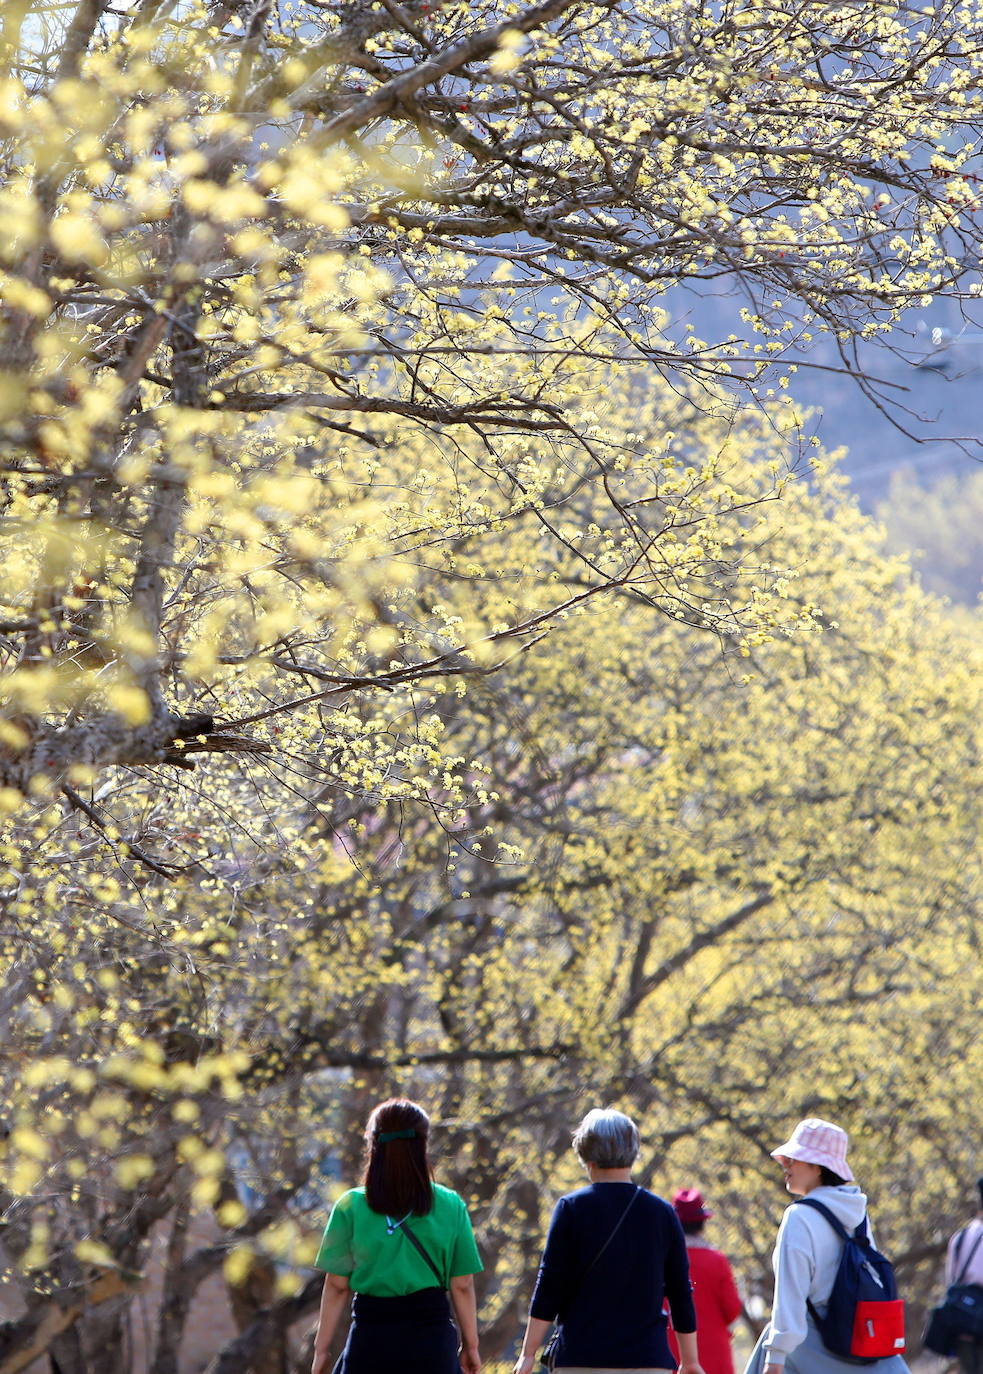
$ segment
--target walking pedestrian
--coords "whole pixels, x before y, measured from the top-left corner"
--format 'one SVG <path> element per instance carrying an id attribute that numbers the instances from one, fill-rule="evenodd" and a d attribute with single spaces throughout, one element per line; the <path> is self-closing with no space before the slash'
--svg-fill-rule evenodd
<path id="1" fill-rule="evenodd" d="M 685 1234 L 696 1314 L 699 1362 L 706 1374 L 733 1374 L 731 1327 L 744 1309 L 727 1256 L 709 1244 L 704 1235 L 705 1222 L 714 1215 L 706 1206 L 701 1192 L 693 1187 L 676 1191 L 672 1204 Z M 678 1354 L 674 1331 L 670 1330 L 670 1343 L 674 1355 Z"/>
<path id="2" fill-rule="evenodd" d="M 791 1205 L 784 1212 L 773 1256 L 775 1287 L 771 1317 L 747 1363 L 746 1374 L 856 1374 L 856 1362 L 835 1356 L 824 1344 L 812 1310 L 824 1313 L 833 1288 L 844 1241 L 823 1214 L 813 1207 Z M 799 1122 L 789 1140 L 771 1152 L 782 1168 L 787 1192 L 822 1204 L 851 1235 L 864 1222 L 871 1237 L 866 1196 L 853 1181 L 854 1177 L 847 1161 L 848 1134 L 835 1124 L 814 1117 Z M 866 1364 L 867 1374 L 907 1374 L 907 1366 L 899 1354 Z"/>
<path id="3" fill-rule="evenodd" d="M 663 1301 L 667 1296 L 682 1353 L 681 1374 L 702 1374 L 697 1355 L 694 1312 L 684 1236 L 671 1204 L 632 1182 L 631 1172 L 641 1144 L 635 1122 L 616 1110 L 593 1110 L 584 1117 L 573 1136 L 573 1148 L 591 1180 L 588 1186 L 561 1197 L 554 1210 L 531 1303 L 529 1320 L 513 1374 L 532 1374 L 536 1353 L 554 1320 L 558 1323 L 547 1366 L 560 1374 L 655 1374 L 676 1367 L 667 1342 Z"/>
<path id="4" fill-rule="evenodd" d="M 980 1209 L 974 1218 L 952 1236 L 948 1245 L 945 1275 L 946 1285 L 971 1285 L 983 1290 L 983 1176 L 977 1182 L 980 1199 Z M 963 1374 L 983 1374 L 983 1336 L 963 1332 L 956 1336 L 956 1354 Z M 983 1292 L 979 1295 L 983 1301 Z"/>
<path id="5" fill-rule="evenodd" d="M 327 1374 L 329 1349 L 340 1315 L 351 1297 L 352 1319 L 347 1342 L 333 1374 L 381 1374 L 388 1369 L 417 1374 L 480 1374 L 473 1275 L 482 1269 L 465 1203 L 457 1193 L 434 1182 L 428 1155 L 429 1118 L 420 1106 L 406 1099 L 391 1099 L 374 1109 L 365 1129 L 365 1166 L 363 1186 L 345 1192 L 333 1206 L 315 1263 L 325 1273 L 311 1374 Z M 460 1349 L 451 1316 L 451 1304 L 460 1330 Z"/>

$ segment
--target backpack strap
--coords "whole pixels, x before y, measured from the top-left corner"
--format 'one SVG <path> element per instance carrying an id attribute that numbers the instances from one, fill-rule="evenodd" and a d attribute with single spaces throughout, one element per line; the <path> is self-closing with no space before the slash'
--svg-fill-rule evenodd
<path id="1" fill-rule="evenodd" d="M 822 1214 L 831 1225 L 842 1240 L 846 1241 L 852 1239 L 864 1240 L 865 1236 L 859 1234 L 865 1226 L 866 1220 L 866 1215 L 852 1236 L 829 1208 L 822 1203 L 807 1196 L 794 1199 L 795 1203 L 808 1206 Z"/>
<path id="2" fill-rule="evenodd" d="M 866 1213 L 851 1235 L 829 1208 L 817 1200 L 806 1197 L 794 1198 L 795 1202 L 805 1204 L 822 1213 L 843 1240 L 853 1239 L 865 1247 L 870 1247 L 873 1243 L 868 1214 Z"/>
<path id="3" fill-rule="evenodd" d="M 962 1250 L 964 1243 L 968 1237 L 968 1228 L 961 1231 L 957 1238 L 953 1258 L 953 1277 L 950 1286 L 958 1286 L 962 1284 L 971 1267 L 973 1260 L 983 1241 L 983 1228 L 981 1228 L 963 1266 L 961 1262 Z"/>
<path id="4" fill-rule="evenodd" d="M 852 1239 L 864 1244 L 869 1243 L 866 1233 L 866 1214 L 852 1235 L 843 1225 L 831 1210 L 822 1203 L 817 1200 L 805 1196 L 794 1199 L 795 1203 L 803 1204 L 810 1207 L 823 1215 L 843 1241 L 847 1242 Z M 817 1326 L 821 1326 L 821 1317 L 811 1299 L 807 1298 L 806 1303 L 807 1309 Z"/>

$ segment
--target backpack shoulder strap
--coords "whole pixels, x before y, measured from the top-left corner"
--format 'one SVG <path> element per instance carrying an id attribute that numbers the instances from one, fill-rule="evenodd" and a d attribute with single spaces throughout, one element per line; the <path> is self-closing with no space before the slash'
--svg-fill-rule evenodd
<path id="1" fill-rule="evenodd" d="M 954 1251 L 953 1277 L 951 1286 L 961 1285 L 969 1271 L 973 1260 L 983 1241 L 983 1227 L 981 1227 L 967 1256 L 964 1264 L 961 1263 L 963 1243 L 968 1239 L 968 1227 L 959 1233 Z"/>
<path id="2" fill-rule="evenodd" d="M 821 1213 L 844 1241 L 862 1238 L 855 1232 L 852 1236 L 835 1215 L 832 1210 L 819 1201 L 806 1196 L 795 1199 L 795 1203 L 807 1206 Z M 867 1216 L 857 1229 L 858 1233 L 865 1224 Z"/>

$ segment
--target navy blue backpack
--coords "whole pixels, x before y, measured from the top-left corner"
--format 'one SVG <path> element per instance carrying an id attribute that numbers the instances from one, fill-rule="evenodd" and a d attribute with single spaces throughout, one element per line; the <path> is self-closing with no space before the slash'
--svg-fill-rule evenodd
<path id="1" fill-rule="evenodd" d="M 891 1262 L 871 1244 L 866 1216 L 853 1233 L 847 1230 L 827 1206 L 809 1197 L 800 1197 L 795 1202 L 811 1207 L 823 1215 L 843 1241 L 842 1252 L 825 1314 L 821 1316 L 810 1301 L 807 1305 L 826 1348 L 839 1358 L 858 1363 L 869 1363 L 901 1353 L 905 1348 L 904 1325 L 904 1303 L 897 1295 L 897 1287 Z"/>

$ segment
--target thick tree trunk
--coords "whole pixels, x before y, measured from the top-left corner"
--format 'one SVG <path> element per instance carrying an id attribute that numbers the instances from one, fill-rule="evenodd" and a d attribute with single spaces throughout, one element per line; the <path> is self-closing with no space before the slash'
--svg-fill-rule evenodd
<path id="1" fill-rule="evenodd" d="M 207 1366 L 204 1374 L 256 1374 L 267 1367 L 263 1362 L 271 1352 L 283 1348 L 288 1328 L 302 1317 L 314 1312 L 319 1304 L 323 1280 L 320 1274 L 309 1281 L 296 1296 L 261 1310 L 240 1335 L 226 1345 Z"/>
<path id="2" fill-rule="evenodd" d="M 248 1330 L 274 1303 L 276 1280 L 275 1268 L 271 1262 L 255 1262 L 245 1285 L 229 1289 L 234 1318 L 241 1331 Z M 286 1327 L 278 1328 L 273 1324 L 259 1346 L 250 1366 L 251 1374 L 287 1374 L 287 1358 Z"/>
<path id="3" fill-rule="evenodd" d="M 131 1374 L 131 1354 L 127 1319 L 129 1293 L 84 1314 L 74 1328 L 64 1334 L 63 1341 L 76 1340 L 81 1350 L 83 1374 Z"/>
<path id="4" fill-rule="evenodd" d="M 63 1334 L 71 1329 L 85 1310 L 123 1294 L 131 1287 L 133 1279 L 117 1271 L 111 1271 L 101 1276 L 92 1284 L 57 1295 L 30 1310 L 25 1316 L 0 1326 L 0 1374 L 17 1374 L 26 1369 L 40 1356 L 51 1349 Z M 77 1370 L 72 1363 L 73 1339 L 59 1341 L 57 1359 L 66 1374 L 88 1374 L 81 1365 Z"/>
<path id="5" fill-rule="evenodd" d="M 150 1374 L 178 1374 L 178 1351 L 190 1304 L 198 1285 L 196 1280 L 184 1271 L 184 1265 L 190 1208 L 187 1191 L 182 1189 L 175 1211 L 166 1251 L 164 1285 L 158 1317 L 155 1349 Z"/>

